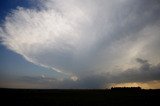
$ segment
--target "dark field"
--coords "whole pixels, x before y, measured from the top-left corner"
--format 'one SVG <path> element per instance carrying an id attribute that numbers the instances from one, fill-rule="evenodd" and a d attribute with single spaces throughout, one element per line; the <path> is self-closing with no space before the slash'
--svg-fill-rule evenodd
<path id="1" fill-rule="evenodd" d="M 6 104 L 1 106 L 6 106 L 7 104 L 11 104 L 17 106 L 21 105 L 21 106 L 25 105 L 32 106 L 47 106 L 45 105 L 56 106 L 66 105 L 69 106 L 84 106 L 93 105 L 97 106 L 108 105 L 133 105 L 137 106 L 141 105 L 146 106 L 144 105 L 159 106 L 160 104 L 160 90 L 153 90 L 133 89 L 122 89 L 102 90 L 55 90 L 48 90 L 20 89 L 0 89 L 0 93 L 1 103 L 5 103 Z"/>

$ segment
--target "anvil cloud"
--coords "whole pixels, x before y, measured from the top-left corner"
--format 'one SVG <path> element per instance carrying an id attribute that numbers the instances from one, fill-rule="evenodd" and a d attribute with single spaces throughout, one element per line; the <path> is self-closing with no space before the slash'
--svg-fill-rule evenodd
<path id="1" fill-rule="evenodd" d="M 69 76 L 72 80 L 83 79 L 88 78 L 88 76 L 100 76 L 105 73 L 106 77 L 113 76 L 118 73 L 123 73 L 119 75 L 127 76 L 129 74 L 122 74 L 128 71 L 128 69 L 137 68 L 141 66 L 135 61 L 138 58 L 143 60 L 148 60 L 151 64 L 155 65 L 160 62 L 160 13 L 159 15 L 160 8 L 160 4 L 159 0 L 42 0 L 39 2 L 39 8 L 28 9 L 21 7 L 17 7 L 17 9 L 12 11 L 6 18 L 3 24 L 0 28 L 0 35 L 2 43 L 9 49 L 23 56 L 28 61 L 33 63 L 56 71 Z M 151 80 L 154 80 L 154 76 L 153 76 Z M 138 76 L 138 72 L 137 74 L 134 76 Z M 143 78 L 139 80 L 143 81 Z M 111 78 L 107 80 L 109 81 Z"/>

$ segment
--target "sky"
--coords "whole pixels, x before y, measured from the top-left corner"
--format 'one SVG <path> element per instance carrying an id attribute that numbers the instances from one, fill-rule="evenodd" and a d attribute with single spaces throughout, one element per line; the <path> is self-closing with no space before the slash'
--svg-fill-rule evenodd
<path id="1" fill-rule="evenodd" d="M 101 89 L 119 86 L 139 86 L 148 89 L 155 89 L 160 88 L 160 0 L 1 0 L 0 3 L 0 76 L 0 88 L 24 88 L 47 89 Z"/>

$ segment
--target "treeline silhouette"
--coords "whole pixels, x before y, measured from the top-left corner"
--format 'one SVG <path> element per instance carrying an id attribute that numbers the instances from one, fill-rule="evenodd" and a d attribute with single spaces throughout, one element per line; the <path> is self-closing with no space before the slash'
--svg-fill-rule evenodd
<path id="1" fill-rule="evenodd" d="M 0 89 L 0 96 L 1 104 L 5 102 L 5 105 L 10 104 L 18 106 L 20 105 L 37 106 L 45 106 L 49 105 L 53 106 L 86 106 L 90 105 L 97 106 L 116 105 L 130 105 L 128 106 L 135 105 L 150 105 L 159 104 L 160 92 L 159 88 L 154 90 L 152 89 L 148 90 L 142 89 L 139 87 L 130 87 L 132 88 L 126 87 L 113 87 L 110 89 L 47 89 Z"/>
<path id="2" fill-rule="evenodd" d="M 142 90 L 141 87 L 112 87 L 111 90 L 114 91 L 138 91 Z"/>

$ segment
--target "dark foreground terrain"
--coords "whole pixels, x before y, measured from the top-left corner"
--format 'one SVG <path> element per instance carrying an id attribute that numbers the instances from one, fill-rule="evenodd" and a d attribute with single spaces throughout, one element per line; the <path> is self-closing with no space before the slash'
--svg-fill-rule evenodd
<path id="1" fill-rule="evenodd" d="M 23 105 L 32 106 L 48 106 L 46 105 L 55 106 L 62 106 L 60 105 L 69 106 L 91 106 L 114 105 L 119 105 L 117 106 L 124 105 L 129 105 L 127 106 L 133 105 L 137 106 L 141 105 L 146 106 L 146 105 L 155 106 L 160 106 L 160 90 L 153 90 L 133 89 L 123 89 L 100 90 L 45 90 L 17 89 L 0 89 L 0 96 L 1 104 L 5 103 L 6 104 L 0 106 L 7 106 L 7 104 L 9 104 L 17 106 L 25 106 Z"/>

